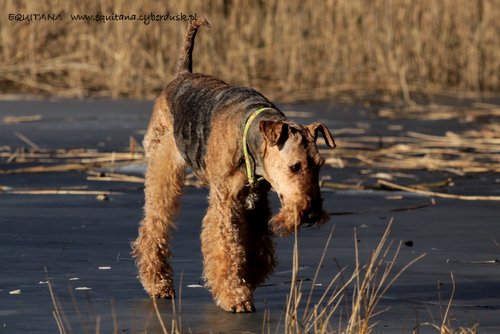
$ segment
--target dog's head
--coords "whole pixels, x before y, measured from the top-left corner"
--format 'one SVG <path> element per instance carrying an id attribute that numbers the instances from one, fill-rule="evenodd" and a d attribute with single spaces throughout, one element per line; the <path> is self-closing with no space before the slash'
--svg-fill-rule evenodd
<path id="1" fill-rule="evenodd" d="M 316 143 L 318 134 L 322 134 L 328 147 L 335 148 L 334 140 L 328 129 L 324 124 L 317 122 L 304 126 L 289 121 L 279 120 L 261 120 L 259 124 L 259 130 L 264 139 L 262 164 L 264 177 L 272 186 L 278 194 L 282 205 L 281 210 L 271 220 L 272 228 L 276 233 L 286 235 L 294 231 L 296 226 L 304 224 L 310 225 L 327 222 L 329 215 L 323 210 L 318 178 L 320 168 L 325 161 L 320 155 Z"/>

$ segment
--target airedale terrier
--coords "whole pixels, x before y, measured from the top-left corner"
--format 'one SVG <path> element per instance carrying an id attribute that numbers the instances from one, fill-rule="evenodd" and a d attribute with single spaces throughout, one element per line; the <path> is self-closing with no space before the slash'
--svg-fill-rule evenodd
<path id="1" fill-rule="evenodd" d="M 147 160 L 145 191 L 145 216 L 140 225 L 138 239 L 132 243 L 141 282 L 151 297 L 174 297 L 173 271 L 168 260 L 172 255 L 168 244 L 184 181 L 186 167 L 190 167 L 200 180 L 209 187 L 209 207 L 203 220 L 201 238 L 204 263 L 204 277 L 217 305 L 227 311 L 238 312 L 254 312 L 253 292 L 270 274 L 275 266 L 273 233 L 289 234 L 302 224 L 324 223 L 329 215 L 323 211 L 318 179 L 319 170 L 323 163 L 316 144 L 317 134 L 322 133 L 327 145 L 334 148 L 334 140 L 325 125 L 318 123 L 303 126 L 290 121 L 275 105 L 254 89 L 231 86 L 212 76 L 192 72 L 192 52 L 196 33 L 200 26 L 210 26 L 204 17 L 190 22 L 173 82 L 169 83 L 156 101 L 144 141 Z M 281 200 L 281 209 L 272 219 L 268 201 L 268 192 L 272 186 Z"/>

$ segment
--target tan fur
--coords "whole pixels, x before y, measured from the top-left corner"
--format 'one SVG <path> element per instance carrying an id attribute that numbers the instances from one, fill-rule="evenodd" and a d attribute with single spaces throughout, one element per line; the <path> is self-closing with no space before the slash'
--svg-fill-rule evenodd
<path id="1" fill-rule="evenodd" d="M 282 129 L 283 124 L 275 124 L 279 131 L 288 131 L 288 137 L 282 148 L 275 144 L 277 135 L 268 125 L 261 125 L 261 129 L 267 139 L 264 149 L 264 177 L 269 181 L 280 197 L 282 206 L 280 212 L 271 219 L 271 224 L 275 233 L 286 236 L 295 231 L 295 227 L 301 224 L 304 219 L 303 215 L 312 205 L 312 201 L 319 195 L 318 172 L 324 161 L 319 154 L 315 143 L 316 135 L 312 132 L 318 125 L 325 127 L 320 123 L 313 123 L 311 128 L 301 126 L 292 122 L 287 122 L 286 125 L 290 130 Z M 330 217 L 323 211 L 318 221 L 319 225 L 325 222 Z M 300 166 L 300 173 L 293 173 L 289 167 L 296 164 Z M 329 138 L 334 141 L 325 126 Z M 332 142 L 332 146 L 336 145 Z"/>
<path id="2" fill-rule="evenodd" d="M 229 154 L 235 152 L 241 152 L 240 129 L 237 128 L 238 121 L 233 114 L 225 114 L 213 122 L 212 135 L 209 139 L 206 162 L 207 166 L 206 177 L 209 181 L 210 190 L 209 199 L 209 208 L 203 222 L 201 238 L 204 261 L 204 276 L 217 304 L 225 310 L 237 312 L 249 312 L 253 310 L 252 294 L 257 285 L 263 282 L 272 271 L 275 265 L 274 246 L 268 226 L 269 211 L 266 194 L 261 196 L 262 200 L 255 209 L 249 210 L 245 207 L 244 202 L 247 178 L 237 164 L 237 159 L 242 153 Z M 228 154 L 221 154 L 221 147 L 225 147 L 223 152 Z"/>
<path id="3" fill-rule="evenodd" d="M 238 312 L 254 312 L 253 292 L 272 272 L 276 264 L 272 232 L 287 235 L 302 224 L 323 223 L 329 218 L 323 210 L 318 181 L 319 168 L 324 164 L 316 146 L 317 134 L 321 133 L 330 147 L 336 145 L 327 128 L 322 123 L 313 123 L 305 127 L 290 121 L 280 112 L 272 108 L 272 112 L 250 126 L 249 136 L 254 139 L 253 153 L 260 175 L 266 179 L 250 186 L 245 170 L 242 145 L 243 126 L 251 110 L 243 109 L 241 102 L 253 98 L 270 105 L 260 94 L 246 90 L 240 102 L 229 104 L 217 104 L 224 94 L 208 94 L 212 92 L 227 92 L 230 86 L 219 80 L 209 76 L 191 73 L 191 53 L 197 28 L 208 23 L 203 17 L 189 25 L 176 76 L 156 101 L 144 141 L 148 166 L 146 174 L 144 217 L 140 225 L 138 238 L 132 244 L 140 279 L 146 291 L 153 297 L 174 297 L 173 271 L 169 261 L 172 255 L 169 246 L 170 233 L 174 225 L 185 175 L 185 169 L 188 164 L 209 188 L 209 205 L 202 224 L 201 238 L 205 281 L 217 305 L 227 311 Z M 271 185 L 279 195 L 282 206 L 280 212 L 272 218 L 267 196 Z M 195 119 L 209 115 L 203 122 Z M 174 114 L 177 128 L 174 134 Z M 215 106 L 209 110 L 204 106 Z M 195 150 L 201 147 L 207 151 Z M 205 139 L 200 133 L 207 134 Z"/>
<path id="4" fill-rule="evenodd" d="M 185 165 L 175 145 L 172 127 L 172 120 L 167 108 L 163 94 L 156 100 L 150 124 L 144 140 L 144 144 L 148 166 L 146 174 L 145 190 L 145 216 L 141 223 L 137 240 L 132 244 L 133 250 L 133 255 L 137 257 L 137 264 L 141 281 L 145 289 L 151 296 L 174 297 L 173 272 L 168 260 L 172 255 L 168 246 L 169 234 L 174 225 L 173 219 L 177 213 L 185 175 Z"/>

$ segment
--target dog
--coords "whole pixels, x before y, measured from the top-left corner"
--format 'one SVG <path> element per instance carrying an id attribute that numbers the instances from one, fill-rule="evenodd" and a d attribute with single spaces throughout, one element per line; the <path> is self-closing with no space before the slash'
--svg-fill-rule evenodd
<path id="1" fill-rule="evenodd" d="M 238 313 L 255 311 L 252 292 L 272 273 L 275 263 L 273 234 L 288 235 L 304 224 L 323 224 L 330 216 L 323 210 L 318 178 L 324 159 L 320 156 L 316 143 L 318 135 L 322 134 L 328 147 L 335 148 L 334 139 L 326 126 L 318 122 L 303 126 L 291 121 L 271 102 L 253 88 L 231 86 L 212 76 L 192 72 L 192 55 L 196 33 L 201 26 L 211 26 L 203 16 L 189 24 L 174 78 L 157 98 L 143 143 L 147 162 L 144 215 L 140 225 L 138 238 L 132 244 L 140 279 L 146 291 L 153 297 L 173 298 L 175 294 L 173 283 L 173 271 L 169 261 L 172 255 L 168 244 L 178 209 L 187 166 L 209 188 L 208 209 L 202 223 L 201 235 L 205 282 L 217 305 L 227 311 Z M 281 210 L 272 217 L 267 194 L 272 187 L 276 191 L 281 203 Z"/>

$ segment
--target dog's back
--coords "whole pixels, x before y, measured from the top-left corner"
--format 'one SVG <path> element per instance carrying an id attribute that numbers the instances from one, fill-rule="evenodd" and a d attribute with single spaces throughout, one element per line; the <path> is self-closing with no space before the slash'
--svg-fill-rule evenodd
<path id="1" fill-rule="evenodd" d="M 252 88 L 231 86 L 221 80 L 211 76 L 192 72 L 192 54 L 196 32 L 200 26 L 209 26 L 208 21 L 203 17 L 191 22 L 187 30 L 183 48 L 177 66 L 175 79 L 167 85 L 165 92 L 166 99 L 169 103 L 169 108 L 173 116 L 174 132 L 177 147 L 190 167 L 196 172 L 204 169 L 204 157 L 206 153 L 207 139 L 209 137 L 214 117 L 229 110 L 233 113 L 241 113 L 241 124 L 234 125 L 242 128 L 246 118 L 246 114 L 263 107 L 276 108 L 272 103 L 261 94 Z"/>

